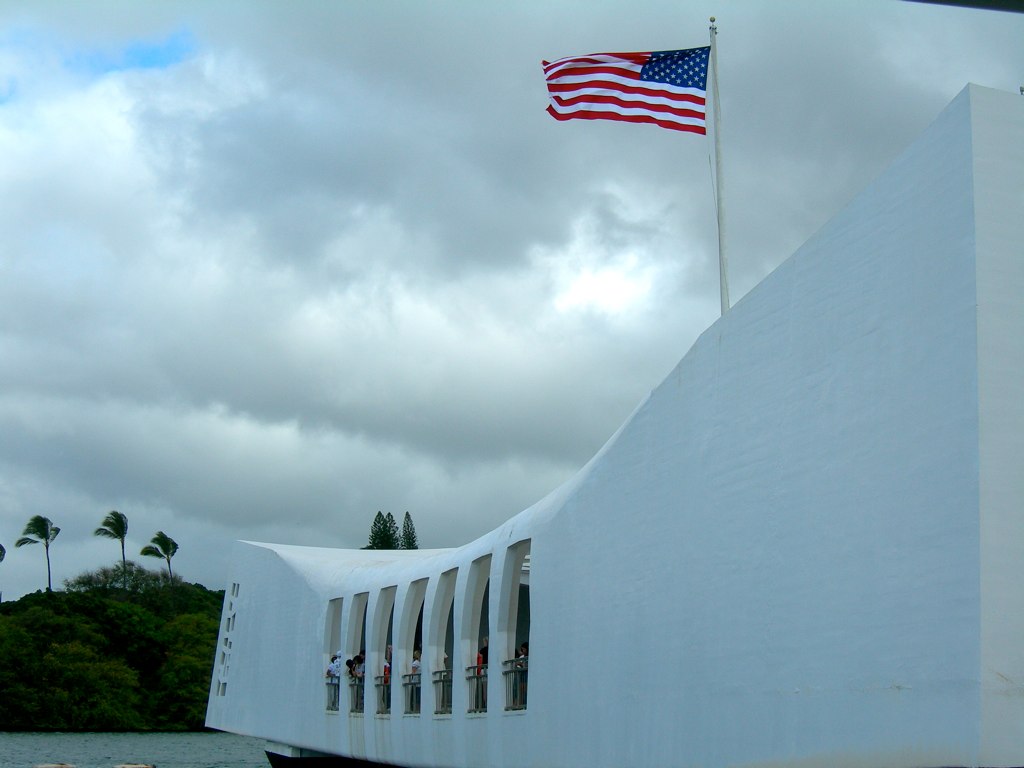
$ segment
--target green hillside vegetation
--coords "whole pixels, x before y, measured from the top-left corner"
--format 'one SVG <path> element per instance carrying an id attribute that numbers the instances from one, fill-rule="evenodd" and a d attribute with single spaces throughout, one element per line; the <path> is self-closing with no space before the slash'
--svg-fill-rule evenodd
<path id="1" fill-rule="evenodd" d="M 66 582 L 64 592 L 37 592 L 0 606 L 0 726 L 5 730 L 50 731 L 199 730 L 203 726 L 224 593 L 149 571 L 130 561 L 86 573 Z"/>

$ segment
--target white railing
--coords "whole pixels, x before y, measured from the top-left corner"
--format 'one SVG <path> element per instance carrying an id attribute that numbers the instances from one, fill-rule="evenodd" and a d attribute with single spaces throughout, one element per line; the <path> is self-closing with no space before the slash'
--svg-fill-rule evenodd
<path id="1" fill-rule="evenodd" d="M 527 709 L 528 667 L 528 658 L 504 660 L 502 674 L 504 682 L 505 700 L 504 707 L 506 711 Z M 487 712 L 487 665 L 474 665 L 465 668 L 468 691 L 468 713 L 478 713 Z M 433 672 L 433 681 L 435 696 L 435 714 L 450 714 L 452 710 L 452 670 L 441 670 Z M 421 673 L 402 675 L 404 710 L 406 714 L 421 714 Z M 390 676 L 381 675 L 375 678 L 376 701 L 376 714 L 387 715 L 391 713 L 391 687 Z M 350 713 L 364 713 L 364 678 L 349 678 Z M 337 712 L 340 707 L 340 678 L 330 676 L 326 681 L 326 711 Z"/>
<path id="2" fill-rule="evenodd" d="M 525 710 L 527 705 L 528 658 L 520 658 L 503 661 L 503 675 L 505 686 L 505 710 Z"/>
<path id="3" fill-rule="evenodd" d="M 391 692 L 390 675 L 381 675 L 375 677 L 375 684 L 377 704 L 376 714 L 381 715 L 390 714 L 391 706 Z"/>
<path id="4" fill-rule="evenodd" d="M 340 698 L 340 681 L 338 677 L 331 676 L 326 679 L 326 710 L 330 712 L 336 712 L 339 710 Z"/>
<path id="5" fill-rule="evenodd" d="M 487 712 L 487 664 L 466 667 L 466 677 L 469 695 L 467 711 L 471 713 Z"/>
<path id="6" fill-rule="evenodd" d="M 433 681 L 435 696 L 435 714 L 450 714 L 452 711 L 452 671 L 447 669 L 433 672 Z"/>
<path id="7" fill-rule="evenodd" d="M 421 708 L 421 672 L 402 675 L 402 684 L 404 693 L 405 709 L 405 714 L 420 714 Z"/>
<path id="8" fill-rule="evenodd" d="M 350 699 L 350 713 L 364 713 L 364 678 L 351 678 L 349 683 Z"/>

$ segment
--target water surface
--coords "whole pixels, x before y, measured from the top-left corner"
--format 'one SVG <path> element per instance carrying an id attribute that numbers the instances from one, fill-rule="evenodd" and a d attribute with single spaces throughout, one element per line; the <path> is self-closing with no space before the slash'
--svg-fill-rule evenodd
<path id="1" fill-rule="evenodd" d="M 0 768 L 26 768 L 45 763 L 66 763 L 79 768 L 106 768 L 125 763 L 151 764 L 161 768 L 270 768 L 264 753 L 264 740 L 223 733 L 37 733 L 1 732 L 0 737 Z"/>

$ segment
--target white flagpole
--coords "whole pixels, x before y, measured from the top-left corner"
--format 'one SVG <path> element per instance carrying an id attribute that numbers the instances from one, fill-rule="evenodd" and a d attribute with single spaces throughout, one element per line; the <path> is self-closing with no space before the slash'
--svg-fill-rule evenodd
<path id="1" fill-rule="evenodd" d="M 715 179 L 715 195 L 717 215 L 720 279 L 721 312 L 723 316 L 730 307 L 727 277 L 727 263 L 725 243 L 722 168 L 720 141 L 720 130 L 721 116 L 718 83 L 718 72 L 716 46 L 717 28 L 715 24 L 715 17 L 710 17 L 710 56 L 709 79 L 713 73 L 712 86 L 713 117 L 714 127 Z"/>

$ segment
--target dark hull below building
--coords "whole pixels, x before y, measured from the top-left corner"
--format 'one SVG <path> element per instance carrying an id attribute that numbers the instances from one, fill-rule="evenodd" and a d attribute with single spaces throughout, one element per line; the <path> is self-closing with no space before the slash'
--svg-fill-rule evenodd
<path id="1" fill-rule="evenodd" d="M 339 756 L 321 756 L 295 757 L 279 754 L 268 750 L 266 754 L 272 768 L 384 768 L 387 764 Z M 970 768 L 963 765 L 950 765 L 948 766 L 937 766 L 934 768 Z M 1012 768 L 1024 768 L 1024 765 L 1019 765 Z M 977 768 L 992 768 L 987 766 L 980 766 Z"/>
<path id="2" fill-rule="evenodd" d="M 267 749 L 265 753 L 272 768 L 382 768 L 385 764 L 348 757 L 332 755 L 292 756 L 281 754 Z"/>

